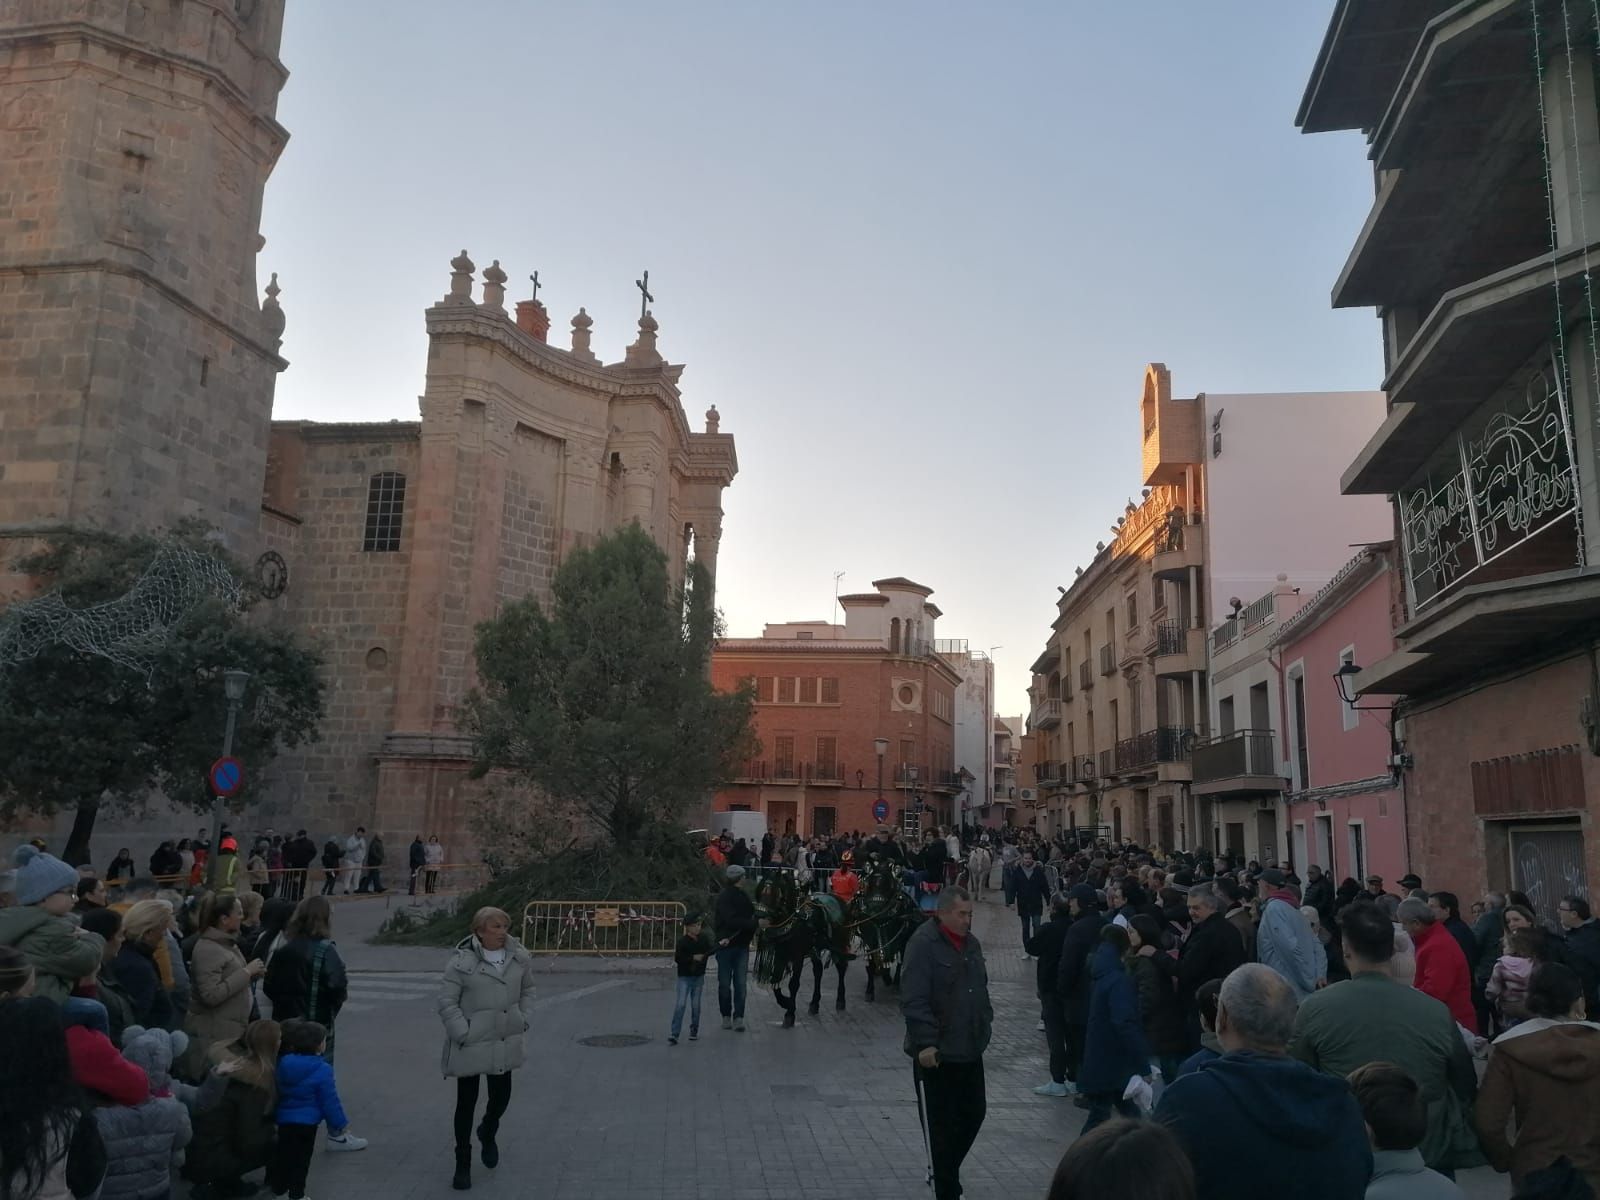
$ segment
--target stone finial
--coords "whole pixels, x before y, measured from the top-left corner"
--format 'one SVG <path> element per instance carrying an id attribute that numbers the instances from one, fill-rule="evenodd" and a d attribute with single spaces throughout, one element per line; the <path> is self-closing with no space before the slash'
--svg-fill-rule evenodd
<path id="1" fill-rule="evenodd" d="M 263 322 L 268 334 L 276 344 L 281 345 L 286 319 L 277 298 L 281 293 L 276 272 L 273 272 L 265 291 L 265 299 L 262 304 L 262 312 Z"/>
<path id="2" fill-rule="evenodd" d="M 720 426 L 720 415 L 717 408 L 714 404 L 705 412 L 705 433 L 710 434 L 718 434 Z"/>
<path id="3" fill-rule="evenodd" d="M 572 333 L 571 335 L 573 356 L 592 362 L 597 360 L 591 349 L 591 331 L 594 321 L 581 306 L 579 311 L 571 320 Z"/>
<path id="4" fill-rule="evenodd" d="M 468 305 L 473 304 L 472 293 L 472 281 L 475 270 L 475 265 L 464 248 L 457 257 L 451 260 L 451 282 L 449 291 L 444 299 L 445 304 Z"/>
<path id="5" fill-rule="evenodd" d="M 483 307 L 495 312 L 504 313 L 505 284 L 508 279 L 497 258 L 484 270 Z"/>
<path id="6" fill-rule="evenodd" d="M 626 349 L 625 366 L 646 367 L 657 366 L 664 362 L 656 347 L 658 323 L 650 312 L 646 311 L 638 321 L 639 333 L 638 339 Z"/>

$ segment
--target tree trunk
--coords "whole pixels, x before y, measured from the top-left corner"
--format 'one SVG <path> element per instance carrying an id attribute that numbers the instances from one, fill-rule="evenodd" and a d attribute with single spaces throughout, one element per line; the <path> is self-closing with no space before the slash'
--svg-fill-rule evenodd
<path id="1" fill-rule="evenodd" d="M 69 865 L 76 867 L 91 864 L 90 841 L 94 831 L 101 800 L 97 797 L 79 801 L 76 807 L 73 825 L 61 858 Z"/>

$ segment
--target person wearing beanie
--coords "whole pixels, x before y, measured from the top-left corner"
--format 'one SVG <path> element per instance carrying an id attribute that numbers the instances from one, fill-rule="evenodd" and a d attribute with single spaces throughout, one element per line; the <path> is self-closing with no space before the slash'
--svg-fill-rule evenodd
<path id="1" fill-rule="evenodd" d="M 16 905 L 0 910 L 0 946 L 16 947 L 36 972 L 36 993 L 63 1007 L 68 1004 L 71 990 L 80 979 L 97 972 L 105 944 L 99 936 L 84 931 L 67 918 L 74 905 L 78 872 L 72 867 L 30 845 L 22 845 L 14 853 Z M 94 1005 L 104 1030 L 105 1010 L 95 1001 L 76 999 L 73 1005 Z"/>

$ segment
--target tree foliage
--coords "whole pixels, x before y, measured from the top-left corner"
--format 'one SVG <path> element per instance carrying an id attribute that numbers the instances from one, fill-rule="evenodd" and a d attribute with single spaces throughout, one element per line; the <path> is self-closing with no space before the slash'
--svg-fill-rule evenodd
<path id="1" fill-rule="evenodd" d="M 236 800 L 246 802 L 266 763 L 281 749 L 314 739 L 324 706 L 320 656 L 285 630 L 250 621 L 247 610 L 260 599 L 252 580 L 208 535 L 205 525 L 188 522 L 165 534 L 118 534 L 64 530 L 15 565 L 76 608 L 100 603 L 127 593 L 168 536 L 222 560 L 245 590 L 244 610 L 210 600 L 190 610 L 157 650 L 149 677 L 107 659 L 57 643 L 31 658 L 0 666 L 0 819 L 75 809 L 78 815 L 68 851 L 84 851 L 96 815 L 106 803 L 139 812 L 159 796 L 182 808 L 207 809 L 211 800 L 205 772 L 222 747 L 227 708 L 221 671 L 235 666 L 250 672 L 250 681 L 237 723 L 233 752 L 245 765 L 245 784 Z"/>
<path id="2" fill-rule="evenodd" d="M 641 530 L 633 524 L 570 556 L 554 578 L 548 613 L 532 596 L 515 603 L 478 627 L 476 649 L 480 687 L 463 702 L 463 727 L 474 739 L 476 778 L 497 770 L 515 774 L 623 847 L 631 844 L 653 823 L 671 823 L 729 777 L 734 766 L 754 751 L 751 693 L 714 691 L 706 672 L 717 623 L 704 570 L 691 565 L 685 589 L 673 589 L 664 552 Z"/>

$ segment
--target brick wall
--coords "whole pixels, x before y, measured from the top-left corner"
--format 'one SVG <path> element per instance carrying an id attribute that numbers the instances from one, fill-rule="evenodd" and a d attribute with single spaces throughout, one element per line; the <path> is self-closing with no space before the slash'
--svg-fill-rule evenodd
<path id="1" fill-rule="evenodd" d="M 1589 663 L 1581 655 L 1405 717 L 1406 749 L 1415 763 L 1406 776 L 1412 866 L 1428 886 L 1454 890 L 1464 897 L 1475 896 L 1488 887 L 1505 888 L 1512 882 L 1505 833 L 1517 824 L 1545 823 L 1562 816 L 1578 818 L 1585 837 L 1584 862 L 1590 887 L 1600 879 L 1600 850 L 1591 831 L 1600 803 L 1600 759 L 1585 751 L 1580 756 L 1584 780 L 1579 804 L 1558 815 L 1539 810 L 1520 816 L 1501 812 L 1499 819 L 1480 819 L 1474 811 L 1473 763 L 1556 749 L 1582 739 L 1576 713 L 1591 685 Z"/>
<path id="2" fill-rule="evenodd" d="M 279 827 L 299 823 L 323 829 L 344 829 L 370 822 L 377 775 L 376 755 L 391 725 L 396 676 L 403 646 L 406 584 L 418 449 L 416 425 L 397 423 L 363 432 L 359 426 L 280 425 L 274 429 L 274 474 L 277 498 L 290 500 L 301 525 L 270 516 L 262 525 L 268 543 L 285 555 L 290 575 L 289 587 L 272 609 L 272 618 L 293 622 L 325 655 L 326 712 L 320 742 L 279 758 L 269 769 L 261 820 Z M 381 472 L 400 472 L 408 482 L 399 552 L 363 551 L 370 478 Z"/>

